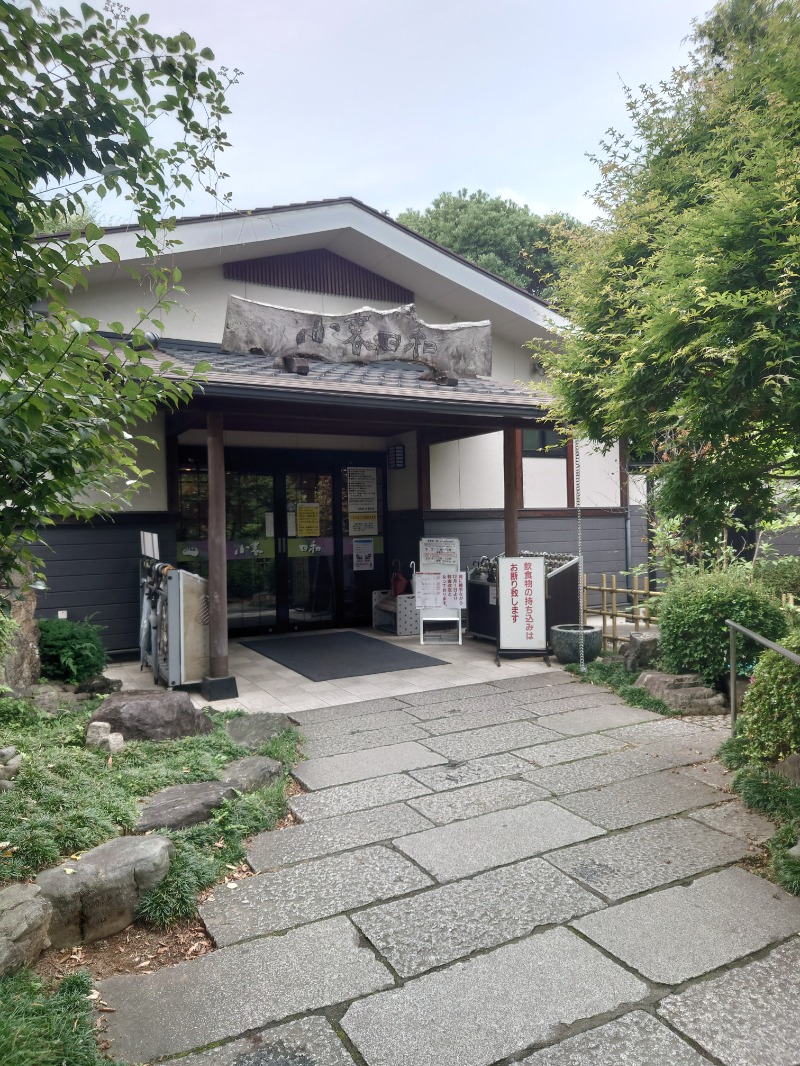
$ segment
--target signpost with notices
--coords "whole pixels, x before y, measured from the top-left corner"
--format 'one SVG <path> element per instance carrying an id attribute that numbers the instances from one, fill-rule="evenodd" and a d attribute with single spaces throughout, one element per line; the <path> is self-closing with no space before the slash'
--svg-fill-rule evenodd
<path id="1" fill-rule="evenodd" d="M 497 594 L 499 617 L 498 654 L 505 652 L 527 652 L 531 654 L 547 654 L 546 597 L 546 582 L 545 559 L 537 557 L 510 558 L 501 556 L 498 561 Z"/>
<path id="2" fill-rule="evenodd" d="M 429 537 L 420 540 L 420 568 L 415 575 L 415 605 L 419 615 L 420 644 L 425 644 L 425 622 L 450 622 L 457 632 L 457 639 L 450 641 L 438 640 L 439 643 L 462 643 L 461 613 L 466 607 L 466 574 L 460 570 L 460 543 L 457 538 Z"/>

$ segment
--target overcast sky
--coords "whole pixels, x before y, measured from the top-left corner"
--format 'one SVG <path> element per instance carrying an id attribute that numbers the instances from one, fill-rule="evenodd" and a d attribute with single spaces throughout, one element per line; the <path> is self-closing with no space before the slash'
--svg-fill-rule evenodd
<path id="1" fill-rule="evenodd" d="M 624 85 L 656 84 L 685 59 L 692 19 L 704 16 L 712 0 L 449 0 L 159 0 L 126 0 L 134 11 L 150 10 L 152 28 L 162 32 L 187 31 L 214 50 L 218 63 L 244 71 L 240 83 L 229 92 L 231 149 L 222 158 L 236 209 L 350 195 L 393 215 L 407 207 L 425 208 L 439 192 L 479 188 L 529 204 L 536 211 L 564 210 L 588 220 L 596 213 L 584 194 L 595 184 L 596 170 L 588 159 L 609 127 L 626 127 Z M 199 194 L 187 203 L 187 213 L 213 210 L 212 200 Z"/>

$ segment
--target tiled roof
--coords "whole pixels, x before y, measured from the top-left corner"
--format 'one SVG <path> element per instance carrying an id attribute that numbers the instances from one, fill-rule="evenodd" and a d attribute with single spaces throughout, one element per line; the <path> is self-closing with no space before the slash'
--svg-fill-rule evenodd
<path id="1" fill-rule="evenodd" d="M 334 364 L 310 359 L 308 375 L 300 375 L 275 368 L 271 357 L 258 354 L 222 352 L 217 345 L 167 340 L 161 340 L 158 350 L 188 370 L 201 361 L 212 365 L 204 376 L 206 391 L 252 390 L 254 396 L 268 393 L 275 397 L 283 393 L 325 396 L 329 399 L 372 396 L 379 400 L 430 401 L 443 404 L 486 406 L 539 408 L 547 405 L 549 398 L 543 393 L 533 394 L 520 384 L 507 384 L 488 378 L 461 378 L 456 385 L 439 385 L 432 381 L 422 380 L 426 366 L 396 360 L 366 364 Z"/>

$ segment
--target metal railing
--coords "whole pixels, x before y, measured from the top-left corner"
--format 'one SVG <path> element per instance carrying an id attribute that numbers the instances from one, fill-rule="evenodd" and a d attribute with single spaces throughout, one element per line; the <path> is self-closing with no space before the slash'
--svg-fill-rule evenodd
<path id="1" fill-rule="evenodd" d="M 740 633 L 771 651 L 776 652 L 796 664 L 800 665 L 800 656 L 752 631 L 730 620 L 725 621 L 729 629 L 730 645 L 730 682 L 729 691 L 731 710 L 731 720 L 732 736 L 735 731 L 737 713 L 736 632 Z"/>

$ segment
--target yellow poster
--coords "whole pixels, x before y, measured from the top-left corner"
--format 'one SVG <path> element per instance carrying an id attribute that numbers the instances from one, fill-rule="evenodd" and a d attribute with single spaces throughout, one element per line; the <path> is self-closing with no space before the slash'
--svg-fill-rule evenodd
<path id="1" fill-rule="evenodd" d="M 296 536 L 301 537 L 320 537 L 320 506 L 316 503 L 297 503 L 296 508 Z"/>

